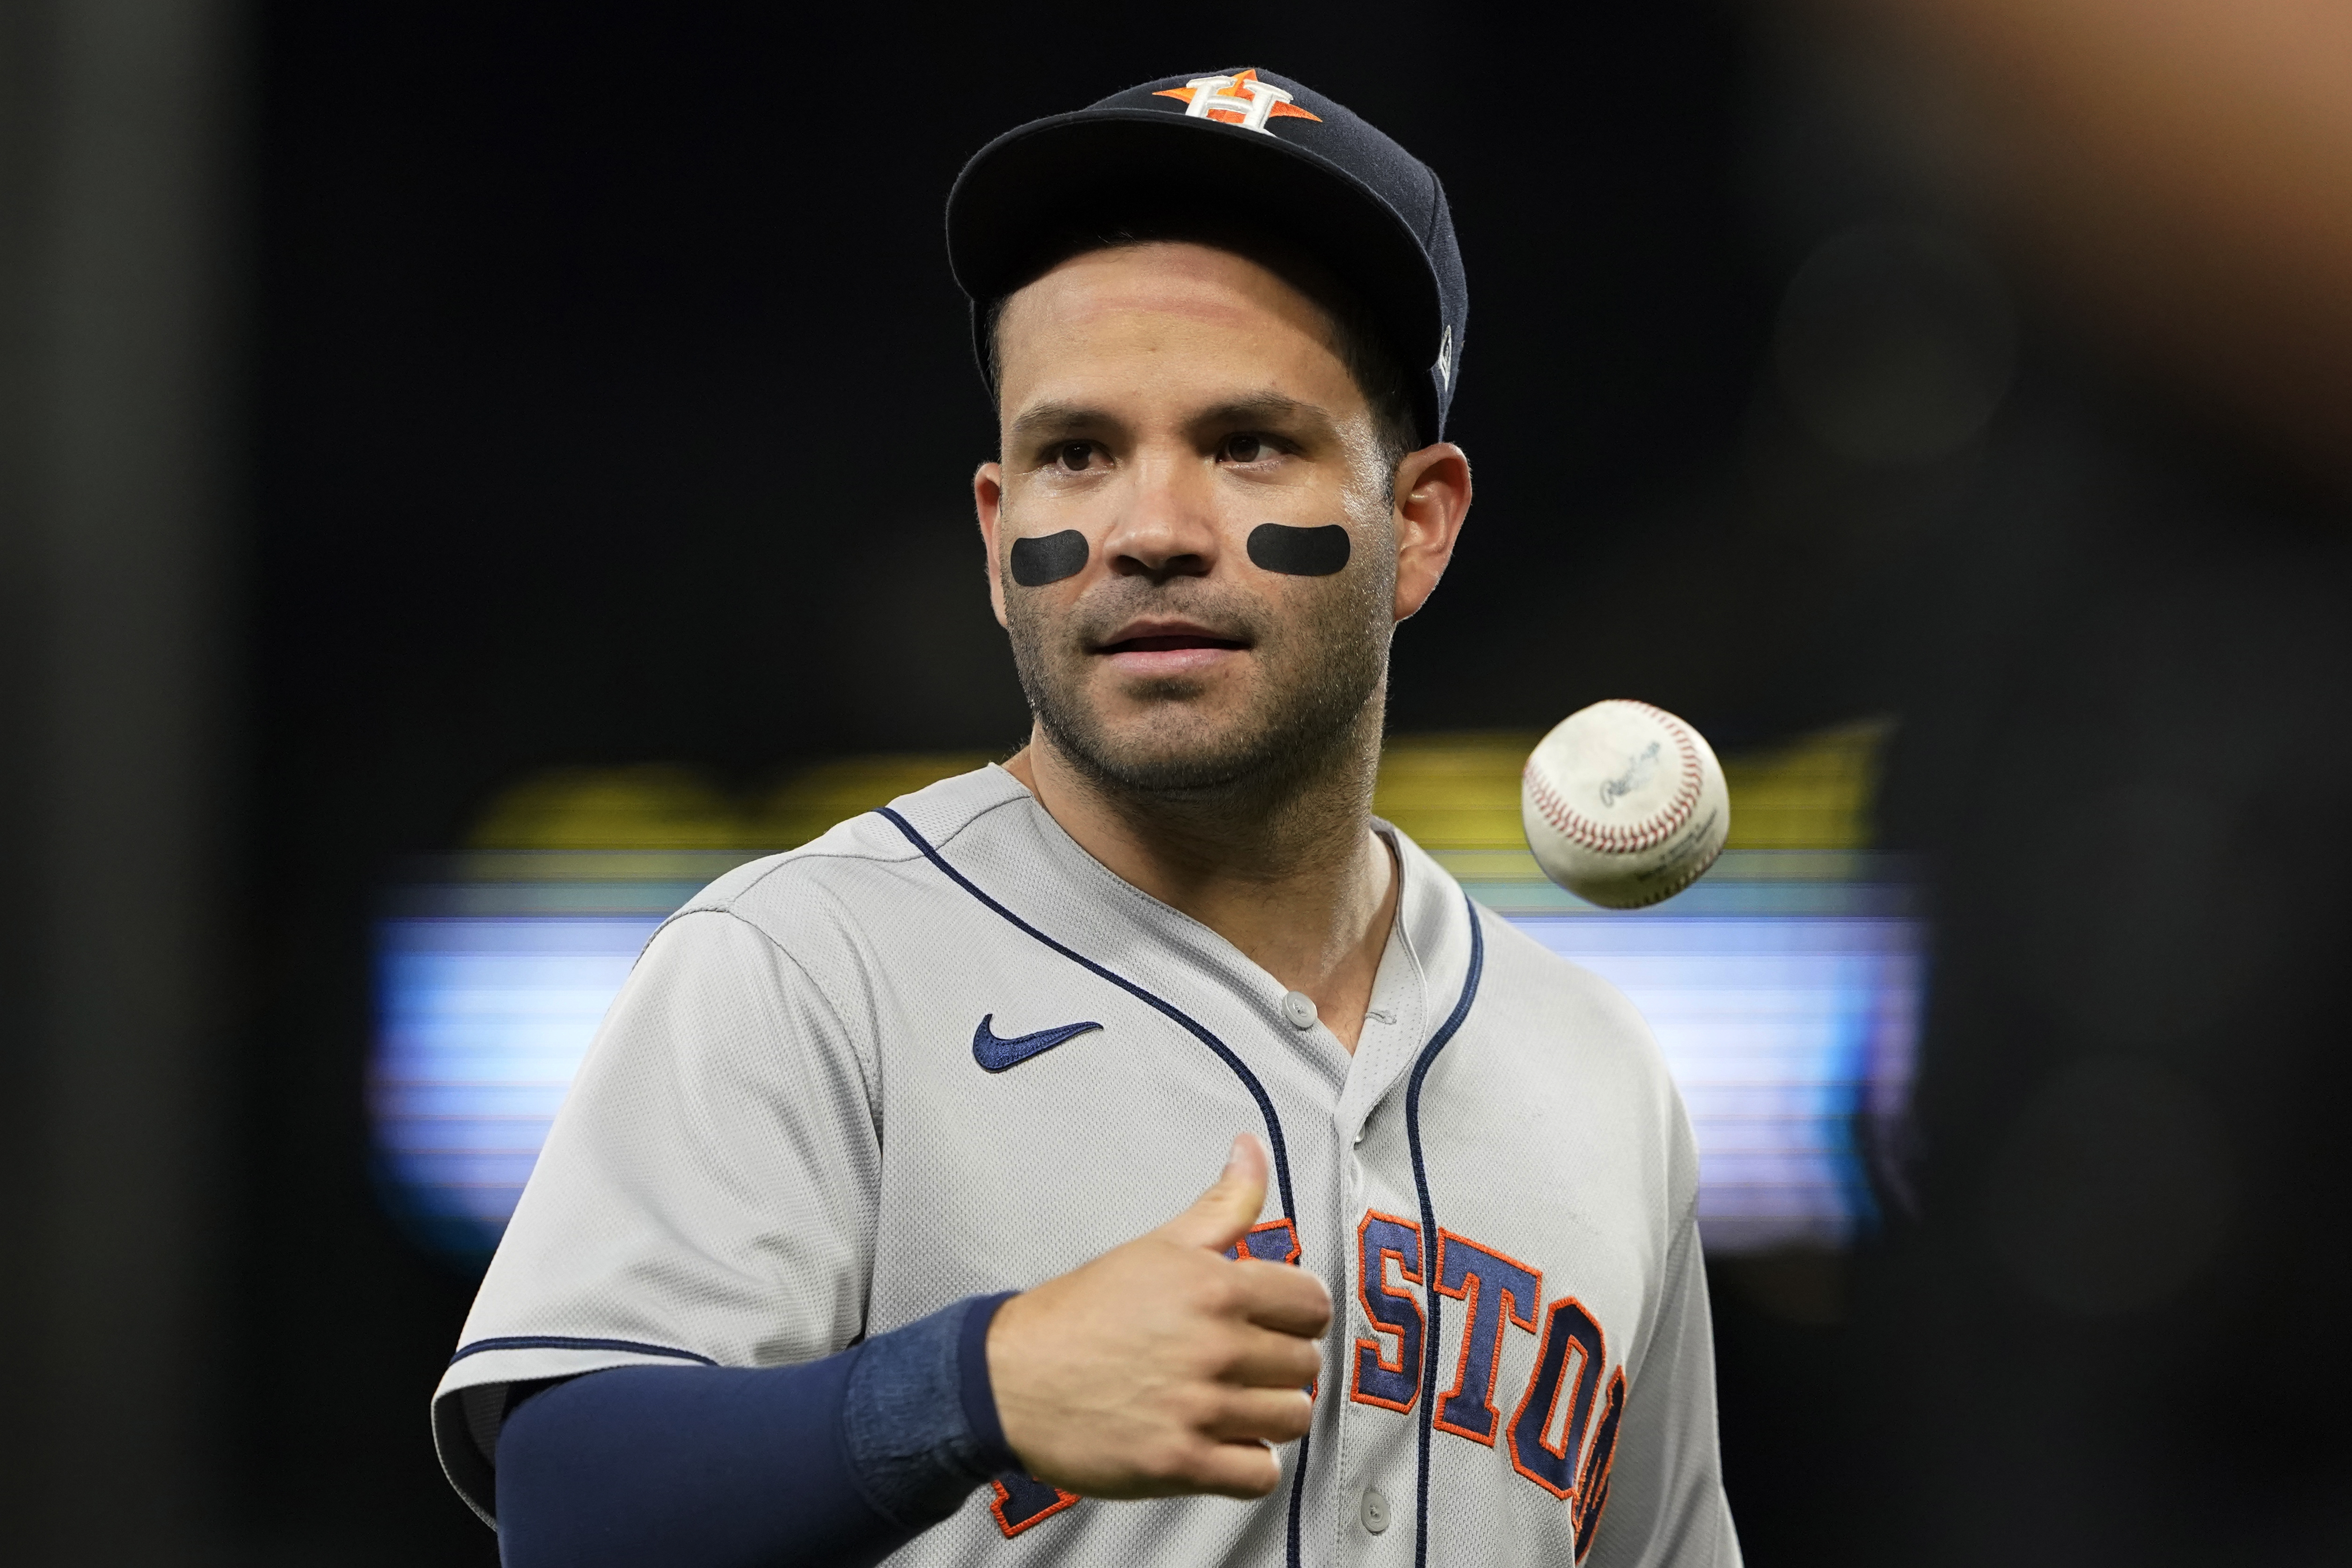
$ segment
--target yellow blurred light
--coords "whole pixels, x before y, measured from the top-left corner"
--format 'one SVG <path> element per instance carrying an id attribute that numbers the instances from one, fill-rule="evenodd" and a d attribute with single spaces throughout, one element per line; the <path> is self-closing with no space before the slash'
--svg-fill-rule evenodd
<path id="1" fill-rule="evenodd" d="M 1872 815 L 1884 747 L 1893 730 L 1890 722 L 1874 720 L 1822 731 L 1781 748 L 1722 757 L 1733 808 L 1727 849 L 1861 850 L 1871 847 L 1874 827 Z"/>
<path id="2" fill-rule="evenodd" d="M 1892 727 L 1884 721 L 1870 721 L 1818 731 L 1787 745 L 1721 756 L 1733 806 L 1727 849 L 1857 850 L 1868 847 L 1872 835 L 1871 811 L 1882 749 Z M 1386 745 L 1373 809 L 1427 849 L 1445 855 L 1526 850 L 1519 813 L 1520 773 L 1539 732 L 1492 731 L 1392 737 Z"/>
<path id="3" fill-rule="evenodd" d="M 503 856 L 499 868 L 512 874 L 562 875 L 562 868 L 549 864 L 534 873 L 518 866 L 511 857 L 549 851 L 635 852 L 731 851 L 745 856 L 797 847 L 841 821 L 992 760 L 983 753 L 904 753 L 845 758 L 798 771 L 761 795 L 743 800 L 694 770 L 662 763 L 608 768 L 563 767 L 530 775 L 495 796 L 467 837 L 467 848 L 477 855 Z"/>
<path id="4" fill-rule="evenodd" d="M 749 845 L 746 816 L 726 794 L 689 769 L 667 764 L 645 764 L 606 769 L 566 767 L 525 778 L 496 797 L 471 833 L 467 847 L 478 851 L 620 850 L 707 850 L 740 848 Z"/>
<path id="5" fill-rule="evenodd" d="M 527 777 L 494 799 L 467 839 L 474 851 L 776 851 L 806 844 L 836 823 L 992 760 L 983 753 L 877 753 L 835 760 L 796 771 L 766 793 L 744 800 L 691 770 L 669 764 L 558 769 Z M 1540 735 L 1531 731 L 1474 731 L 1395 736 L 1386 742 L 1372 808 L 1425 847 L 1482 877 L 1538 876 L 1526 854 L 1519 816 L 1520 768 Z M 1870 845 L 1872 805 L 1889 724 L 1874 721 L 1822 731 L 1786 745 L 1722 757 L 1732 801 L 1730 849 L 1858 851 Z"/>
<path id="6" fill-rule="evenodd" d="M 763 847 L 778 849 L 793 847 L 815 838 L 835 824 L 940 780 L 981 767 L 995 758 L 988 753 L 903 753 L 853 757 L 814 766 L 791 775 L 761 803 L 756 821 Z"/>
<path id="7" fill-rule="evenodd" d="M 1525 850 L 1520 817 L 1520 779 L 1524 764 L 1540 734 L 1505 731 L 1451 733 L 1391 737 L 1385 745 L 1372 810 L 1425 848 L 1451 850 Z"/>

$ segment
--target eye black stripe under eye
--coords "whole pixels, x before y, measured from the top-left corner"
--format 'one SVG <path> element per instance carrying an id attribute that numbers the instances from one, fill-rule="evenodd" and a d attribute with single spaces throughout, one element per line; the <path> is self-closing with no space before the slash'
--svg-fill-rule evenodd
<path id="1" fill-rule="evenodd" d="M 1085 567 L 1089 557 L 1089 547 L 1084 533 L 1073 529 L 1037 538 L 1015 539 L 1010 549 L 1010 565 L 1014 583 L 1024 586 L 1042 586 L 1074 575 Z"/>
<path id="2" fill-rule="evenodd" d="M 1334 574 L 1345 568 L 1350 557 L 1351 545 L 1347 530 L 1339 524 L 1307 528 L 1269 523 L 1255 528 L 1247 538 L 1247 552 L 1251 561 L 1264 570 L 1287 574 L 1318 576 Z"/>

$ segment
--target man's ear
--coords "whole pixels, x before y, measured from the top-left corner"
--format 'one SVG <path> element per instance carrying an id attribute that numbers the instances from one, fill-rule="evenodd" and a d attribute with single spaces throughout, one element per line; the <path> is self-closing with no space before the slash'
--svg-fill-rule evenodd
<path id="1" fill-rule="evenodd" d="M 972 481 L 977 518 L 986 553 L 986 568 L 992 610 L 1001 626 L 1010 626 L 1007 622 L 999 542 L 999 531 L 1003 496 L 1003 475 L 1001 464 L 992 460 L 978 466 Z"/>
<path id="2" fill-rule="evenodd" d="M 1400 462 L 1396 476 L 1393 528 L 1398 556 L 1393 617 L 1400 622 L 1417 613 L 1433 595 L 1447 566 L 1472 500 L 1472 478 L 1466 453 L 1452 443 L 1437 443 L 1408 455 Z"/>

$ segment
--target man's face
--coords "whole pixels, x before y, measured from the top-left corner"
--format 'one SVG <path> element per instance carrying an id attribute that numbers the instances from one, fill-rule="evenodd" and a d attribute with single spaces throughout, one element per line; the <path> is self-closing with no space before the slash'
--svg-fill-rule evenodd
<path id="1" fill-rule="evenodd" d="M 1030 702 L 1056 748 L 1094 776 L 1141 791 L 1211 789 L 1309 763 L 1349 734 L 1381 689 L 1392 623 L 1419 605 L 1402 605 L 1389 473 L 1381 461 L 1371 409 L 1340 359 L 1322 310 L 1270 271 L 1226 251 L 1160 242 L 1092 252 L 1066 262 L 1009 300 L 999 329 L 1002 463 L 984 466 L 974 483 L 991 556 L 992 591 Z M 1264 523 L 1349 531 L 1349 564 L 1330 576 L 1285 575 L 1253 563 L 1246 541 Z M 1008 566 L 1013 543 L 1068 531 L 1086 539 L 1086 565 L 1073 575 L 1036 587 L 1014 583 Z"/>

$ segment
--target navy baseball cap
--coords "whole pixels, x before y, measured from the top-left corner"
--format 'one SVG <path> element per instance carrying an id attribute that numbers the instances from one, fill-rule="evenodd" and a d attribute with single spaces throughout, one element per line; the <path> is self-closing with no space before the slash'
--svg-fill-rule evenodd
<path id="1" fill-rule="evenodd" d="M 1168 218 L 1196 211 L 1225 226 L 1266 232 L 1311 255 L 1352 290 L 1407 373 L 1416 427 L 1423 444 L 1439 441 L 1460 371 L 1466 320 L 1466 285 L 1446 197 L 1435 174 L 1389 137 L 1344 107 L 1289 79 L 1255 69 L 1163 78 L 1115 94 L 1083 110 L 1032 121 L 994 139 L 963 168 L 947 201 L 947 236 L 951 269 L 972 303 L 974 342 L 984 376 L 989 375 L 988 307 L 1034 278 L 1047 243 L 1108 214 L 1130 221 L 1140 212 Z"/>

